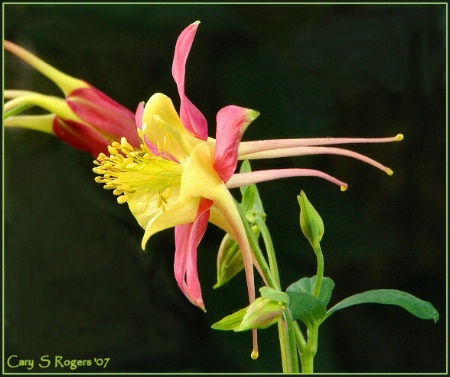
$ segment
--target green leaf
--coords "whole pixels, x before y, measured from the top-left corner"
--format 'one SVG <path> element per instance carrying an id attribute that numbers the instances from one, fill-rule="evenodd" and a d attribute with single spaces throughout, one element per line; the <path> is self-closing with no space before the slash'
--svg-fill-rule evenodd
<path id="1" fill-rule="evenodd" d="M 327 311 L 327 317 L 336 311 L 353 305 L 369 303 L 374 303 L 400 306 L 419 318 L 424 319 L 433 319 L 435 323 L 439 320 L 439 315 L 437 311 L 431 303 L 420 299 L 408 293 L 401 291 L 390 289 L 381 289 L 377 290 L 368 291 L 351 296 L 343 300 Z"/>
<path id="2" fill-rule="evenodd" d="M 285 304 L 289 304 L 289 296 L 285 293 L 281 291 L 274 289 L 270 287 L 265 286 L 259 289 L 262 297 L 265 298 L 269 299 L 273 301 L 280 302 Z"/>
<path id="3" fill-rule="evenodd" d="M 326 313 L 326 308 L 322 301 L 318 299 L 309 293 L 303 293 L 288 291 L 287 293 L 290 299 L 289 307 L 294 320 L 298 319 L 305 323 L 308 327 L 312 327 L 319 322 L 325 317 Z"/>
<path id="4" fill-rule="evenodd" d="M 314 289 L 316 281 L 317 276 L 315 275 L 310 278 L 305 277 L 296 282 L 292 284 L 287 288 L 287 292 L 308 293 L 312 295 L 314 294 Z M 320 295 L 319 300 L 323 303 L 326 308 L 331 298 L 333 289 L 334 289 L 335 285 L 334 281 L 328 277 L 323 277 Z"/>

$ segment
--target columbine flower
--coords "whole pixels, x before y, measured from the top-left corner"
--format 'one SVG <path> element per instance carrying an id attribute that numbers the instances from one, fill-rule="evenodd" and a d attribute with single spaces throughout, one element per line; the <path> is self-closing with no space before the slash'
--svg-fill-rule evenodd
<path id="1" fill-rule="evenodd" d="M 354 139 L 350 138 L 334 139 L 295 139 L 240 142 L 243 134 L 248 125 L 260 114 L 256 111 L 232 105 L 221 109 L 217 115 L 216 140 L 208 137 L 207 122 L 204 116 L 185 94 L 185 65 L 199 22 L 195 22 L 187 27 L 180 35 L 176 44 L 172 72 L 180 97 L 180 114 L 176 112 L 171 100 L 161 93 L 154 94 L 144 106 L 140 104 L 136 113 L 136 122 L 142 143 L 139 148 L 133 147 L 125 137 L 109 146 L 109 155 L 99 154 L 94 172 L 102 176 L 96 178 L 97 182 L 105 184 L 105 188 L 114 190 L 120 204 L 127 202 L 131 211 L 145 231 L 142 243 L 143 249 L 151 235 L 164 229 L 175 227 L 175 277 L 182 291 L 193 304 L 204 308 L 197 268 L 197 247 L 205 232 L 208 221 L 220 226 L 238 242 L 243 256 L 250 301 L 255 299 L 253 276 L 252 253 L 240 218 L 229 189 L 273 179 L 298 176 L 317 176 L 338 184 L 344 190 L 347 184 L 325 173 L 310 169 L 289 169 L 267 170 L 234 174 L 239 159 L 254 159 L 329 153 L 353 157 L 373 165 L 392 175 L 392 170 L 367 157 L 345 149 L 329 147 L 323 145 L 349 143 L 386 142 L 402 140 L 402 136 L 377 139 Z"/>
<path id="2" fill-rule="evenodd" d="M 197 268 L 197 247 L 205 232 L 209 221 L 219 226 L 237 240 L 241 248 L 246 274 L 250 302 L 255 300 L 253 276 L 252 254 L 241 219 L 233 198 L 226 185 L 236 169 L 239 143 L 246 128 L 260 113 L 233 105 L 221 109 L 217 114 L 217 140 L 208 138 L 207 122 L 204 116 L 190 101 L 185 94 L 185 65 L 199 22 L 187 26 L 179 37 L 176 45 L 172 73 L 181 98 L 180 115 L 176 111 L 171 100 L 162 93 L 155 93 L 144 106 L 140 104 L 136 113 L 136 122 L 142 143 L 139 148 L 133 148 L 125 137 L 109 146 L 110 157 L 100 153 L 94 172 L 103 176 L 96 178 L 97 182 L 104 183 L 106 189 L 114 189 L 120 203 L 126 202 L 139 223 L 145 230 L 142 245 L 143 249 L 151 235 L 164 229 L 175 227 L 175 277 L 181 289 L 189 300 L 200 308 L 204 308 Z"/>
<path id="3" fill-rule="evenodd" d="M 10 99 L 4 106 L 5 126 L 15 126 L 33 129 L 53 134 L 76 148 L 87 151 L 96 156 L 101 152 L 106 152 L 109 144 L 120 139 L 124 135 L 132 145 L 138 146 L 140 141 L 136 131 L 133 113 L 88 83 L 65 74 L 46 63 L 21 47 L 9 41 L 5 41 L 4 45 L 6 49 L 26 62 L 56 83 L 64 93 L 66 99 L 23 90 L 4 90 L 5 98 Z M 37 106 L 46 110 L 51 114 L 41 115 L 15 115 L 32 106 Z"/>

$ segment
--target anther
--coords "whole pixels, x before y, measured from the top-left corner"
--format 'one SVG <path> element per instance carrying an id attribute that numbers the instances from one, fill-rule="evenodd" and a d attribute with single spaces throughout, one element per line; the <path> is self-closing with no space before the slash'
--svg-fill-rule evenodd
<path id="1" fill-rule="evenodd" d="M 166 201 L 170 198 L 171 192 L 171 191 L 170 187 L 168 187 L 165 189 L 161 192 L 160 191 L 160 196 L 164 202 L 168 202 Z"/>
<path id="2" fill-rule="evenodd" d="M 132 146 L 128 142 L 126 138 L 124 137 L 121 138 L 121 143 L 122 147 L 131 150 L 129 151 L 133 151 L 134 150 Z"/>
<path id="3" fill-rule="evenodd" d="M 159 195 L 157 199 L 157 206 L 159 209 L 162 205 L 162 199 L 160 195 Z"/>
<path id="4" fill-rule="evenodd" d="M 166 154 L 167 146 L 167 136 L 164 136 L 164 154 Z"/>
<path id="5" fill-rule="evenodd" d="M 117 155 L 118 153 L 117 149 L 113 147 L 108 145 L 108 150 L 111 155 Z"/>
<path id="6" fill-rule="evenodd" d="M 128 170 L 135 169 L 138 165 L 138 164 L 133 162 L 134 163 L 130 163 L 126 165 L 126 169 L 130 169 Z"/>
<path id="7" fill-rule="evenodd" d="M 128 197 L 129 196 L 123 195 L 117 197 L 117 202 L 120 204 L 124 204 L 126 201 L 127 203 Z"/>

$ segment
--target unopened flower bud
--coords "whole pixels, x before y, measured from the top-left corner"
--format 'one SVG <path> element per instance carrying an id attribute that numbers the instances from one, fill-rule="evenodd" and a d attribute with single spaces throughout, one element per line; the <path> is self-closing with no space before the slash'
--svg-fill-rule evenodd
<path id="1" fill-rule="evenodd" d="M 302 190 L 300 194 L 297 198 L 301 209 L 300 214 L 300 226 L 302 231 L 309 241 L 314 249 L 318 247 L 324 233 L 324 225 L 322 220 L 320 216 L 316 210 L 312 205 L 307 198 L 305 193 Z"/>
<path id="2" fill-rule="evenodd" d="M 249 306 L 247 311 L 239 327 L 234 331 L 244 331 L 252 329 L 264 329 L 268 327 L 277 322 L 286 306 L 286 304 L 268 299 L 263 297 L 261 297 L 256 300 Z"/>

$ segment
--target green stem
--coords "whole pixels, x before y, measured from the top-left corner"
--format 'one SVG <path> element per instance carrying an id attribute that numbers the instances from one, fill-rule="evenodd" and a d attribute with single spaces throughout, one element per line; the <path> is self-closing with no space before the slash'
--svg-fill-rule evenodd
<path id="1" fill-rule="evenodd" d="M 318 330 L 319 324 L 315 323 L 315 324 L 309 327 L 307 332 L 308 338 L 306 345 L 303 347 L 301 347 L 300 360 L 301 358 L 302 373 L 312 374 L 314 369 L 314 358 L 317 352 L 318 346 Z M 314 296 L 319 299 L 320 296 L 321 288 L 324 272 L 324 259 L 320 244 L 319 242 L 314 248 L 314 251 L 316 255 L 317 259 L 317 272 L 315 285 L 314 290 Z"/>
<path id="2" fill-rule="evenodd" d="M 241 217 L 251 246 L 262 273 L 269 286 L 272 288 L 280 290 L 280 284 L 279 275 L 273 243 L 271 239 L 269 231 L 265 223 L 260 219 L 256 224 L 261 231 L 268 255 L 270 269 L 259 246 L 256 237 L 251 228 L 247 220 L 240 204 L 236 201 L 236 205 Z M 280 346 L 282 361 L 283 373 L 299 373 L 299 367 L 296 344 L 296 332 L 294 327 L 294 323 L 289 308 L 286 308 L 284 312 L 285 322 L 281 319 L 278 323 Z"/>
<path id="3" fill-rule="evenodd" d="M 308 340 L 307 345 L 302 351 L 300 357 L 301 359 L 302 373 L 308 374 L 312 374 L 314 370 L 314 358 L 317 352 L 318 346 L 318 326 L 317 324 L 308 329 Z"/>
<path id="4" fill-rule="evenodd" d="M 286 308 L 284 314 L 285 322 L 280 319 L 278 326 L 281 352 L 283 369 L 284 373 L 299 373 L 299 367 L 296 344 L 296 334 L 293 320 L 289 308 Z M 277 288 L 281 291 L 281 286 L 276 256 L 271 236 L 268 228 L 263 218 L 257 217 L 255 223 L 256 226 L 260 229 L 264 242 L 271 271 L 278 286 Z"/>
<path id="5" fill-rule="evenodd" d="M 297 321 L 294 322 L 295 334 L 296 340 L 298 348 L 299 348 L 299 352 L 302 352 L 305 348 L 307 345 L 307 343 L 301 330 L 299 325 Z"/>
<path id="6" fill-rule="evenodd" d="M 250 245 L 253 250 L 256 259 L 261 270 L 263 276 L 271 288 L 278 289 L 278 285 L 265 259 L 260 247 L 259 248 L 258 242 L 255 235 L 252 230 L 246 218 L 242 208 L 240 204 L 235 200 L 237 208 L 239 212 L 247 235 Z"/>
<path id="7" fill-rule="evenodd" d="M 294 325 L 294 321 L 289 308 L 284 309 L 284 315 L 286 322 L 287 326 L 288 338 L 288 342 L 282 345 L 287 349 L 289 349 L 290 362 L 291 370 L 287 372 L 284 371 L 284 373 L 299 373 L 299 366 L 297 352 L 296 333 Z"/>
<path id="8" fill-rule="evenodd" d="M 295 323 L 292 318 L 289 308 L 285 309 L 285 315 L 286 323 L 281 318 L 278 322 L 278 327 L 282 360 L 283 372 L 286 373 L 299 373 L 299 368 L 296 343 L 298 334 L 296 333 Z M 279 274 L 275 251 L 268 227 L 262 218 L 258 217 L 255 222 L 255 225 L 260 229 L 264 242 L 271 271 L 278 286 L 278 289 L 281 289 Z M 302 335 L 300 331 L 300 336 L 304 339 Z"/>
<path id="9" fill-rule="evenodd" d="M 10 117 L 18 114 L 34 106 L 34 104 L 24 104 L 16 106 L 9 110 L 4 112 L 3 117 L 4 120 Z"/>
<path id="10" fill-rule="evenodd" d="M 280 290 L 281 287 L 278 268 L 275 251 L 268 227 L 263 219 L 257 216 L 255 223 L 256 226 L 260 229 L 265 245 L 269 263 L 270 269 L 273 275 L 274 279 L 277 284 L 276 288 Z"/>
<path id="11" fill-rule="evenodd" d="M 290 348 L 285 346 L 289 343 L 289 336 L 285 321 L 281 318 L 277 322 L 278 327 L 280 347 L 281 355 L 282 367 L 283 373 L 292 373 L 292 364 L 291 360 Z"/>
<path id="12" fill-rule="evenodd" d="M 321 248 L 320 244 L 319 242 L 315 248 L 314 246 L 314 250 L 317 257 L 317 270 L 316 281 L 314 291 L 314 296 L 319 299 L 321 288 L 324 272 L 324 259 Z"/>

